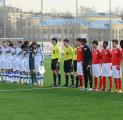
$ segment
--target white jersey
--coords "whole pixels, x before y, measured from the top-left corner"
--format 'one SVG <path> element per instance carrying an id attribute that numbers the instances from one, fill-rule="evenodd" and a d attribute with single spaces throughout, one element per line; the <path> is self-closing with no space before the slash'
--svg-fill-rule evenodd
<path id="1" fill-rule="evenodd" d="M 39 48 L 37 49 L 37 53 L 35 57 L 35 66 L 36 72 L 40 72 L 41 63 L 43 60 L 44 59 L 42 50 L 43 49 Z"/>
<path id="2" fill-rule="evenodd" d="M 12 69 L 12 54 L 14 50 L 12 47 L 7 47 L 6 52 L 6 69 Z"/>
<path id="3" fill-rule="evenodd" d="M 24 71 L 28 73 L 29 71 L 30 73 L 29 64 L 29 53 L 28 51 L 25 55 L 24 53 Z"/>
<path id="4" fill-rule="evenodd" d="M 21 69 L 19 67 L 21 62 L 20 58 L 21 58 L 20 52 L 23 50 L 19 47 L 16 47 L 15 50 L 15 58 L 14 56 L 15 60 L 13 60 L 13 64 L 14 68 L 13 66 L 14 71 L 19 71 Z"/>
<path id="5" fill-rule="evenodd" d="M 8 56 L 7 55 L 8 47 L 2 47 L 2 54 L 1 58 L 2 56 L 2 61 L 0 61 L 4 64 L 1 65 L 1 69 L 5 69 L 3 70 L 8 69 Z"/>

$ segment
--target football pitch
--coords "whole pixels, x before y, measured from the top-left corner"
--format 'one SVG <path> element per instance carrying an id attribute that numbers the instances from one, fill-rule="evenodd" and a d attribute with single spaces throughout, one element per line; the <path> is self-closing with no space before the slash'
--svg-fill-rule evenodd
<path id="1" fill-rule="evenodd" d="M 83 92 L 78 89 L 72 88 L 53 88 L 49 87 L 52 83 L 52 76 L 50 70 L 50 61 L 46 59 L 45 64 L 46 71 L 45 78 L 45 83 L 44 81 L 45 86 L 43 88 L 33 87 L 35 86 L 23 85 L 9 84 L 1 83 L 0 86 L 0 120 L 122 120 L 123 118 L 123 96 L 122 94 L 103 92 Z M 62 72 L 62 79 L 64 82 L 63 71 L 60 71 Z M 61 69 L 62 69 L 62 65 L 61 64 Z"/>

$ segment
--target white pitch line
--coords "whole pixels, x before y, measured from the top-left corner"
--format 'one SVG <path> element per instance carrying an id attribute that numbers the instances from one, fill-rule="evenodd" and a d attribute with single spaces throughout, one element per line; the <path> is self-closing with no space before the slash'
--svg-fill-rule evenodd
<path id="1" fill-rule="evenodd" d="M 53 89 L 57 89 L 66 88 L 64 87 L 56 88 L 50 87 L 52 88 L 37 88 L 25 89 L 18 89 L 6 90 L 0 90 L 0 92 L 8 92 L 21 91 L 26 91 L 39 90 L 46 90 Z"/>

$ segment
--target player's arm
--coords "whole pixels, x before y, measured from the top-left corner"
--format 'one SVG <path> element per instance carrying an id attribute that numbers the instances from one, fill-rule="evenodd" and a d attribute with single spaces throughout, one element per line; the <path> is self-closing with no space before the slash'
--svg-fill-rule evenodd
<path id="1" fill-rule="evenodd" d="M 111 50 L 109 50 L 109 54 L 112 59 L 112 54 Z"/>

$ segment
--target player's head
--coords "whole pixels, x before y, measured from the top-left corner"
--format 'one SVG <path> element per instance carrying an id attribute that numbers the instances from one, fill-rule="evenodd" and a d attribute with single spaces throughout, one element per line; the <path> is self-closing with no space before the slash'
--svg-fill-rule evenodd
<path id="1" fill-rule="evenodd" d="M 21 47 L 22 50 L 26 50 L 24 49 L 26 48 L 24 44 L 22 44 Z"/>
<path id="2" fill-rule="evenodd" d="M 10 41 L 6 41 L 6 46 L 9 47 Z"/>
<path id="3" fill-rule="evenodd" d="M 86 38 L 82 38 L 82 44 L 85 45 L 87 44 L 87 39 Z"/>
<path id="4" fill-rule="evenodd" d="M 98 41 L 97 40 L 93 40 L 92 45 L 93 49 L 97 49 L 98 45 Z"/>
<path id="5" fill-rule="evenodd" d="M 15 45 L 11 42 L 8 44 L 10 45 L 8 46 L 13 48 L 14 46 Z"/>
<path id="6" fill-rule="evenodd" d="M 120 46 L 123 50 L 123 40 L 121 40 L 120 42 Z"/>
<path id="7" fill-rule="evenodd" d="M 4 47 L 6 46 L 6 42 L 4 40 L 2 43 L 3 48 Z"/>
<path id="8" fill-rule="evenodd" d="M 69 40 L 68 39 L 64 39 L 63 43 L 66 48 L 69 44 Z"/>
<path id="9" fill-rule="evenodd" d="M 29 41 L 25 41 L 24 43 L 25 47 L 29 47 L 30 43 Z"/>
<path id="10" fill-rule="evenodd" d="M 113 41 L 112 39 L 112 47 L 115 48 L 118 46 L 118 40 L 114 39 Z"/>
<path id="11" fill-rule="evenodd" d="M 37 48 L 40 48 L 42 46 L 39 44 L 37 44 Z"/>
<path id="12" fill-rule="evenodd" d="M 18 41 L 17 44 L 18 47 L 22 47 L 21 46 L 23 42 L 22 41 Z"/>
<path id="13" fill-rule="evenodd" d="M 77 38 L 76 40 L 76 44 L 77 46 L 81 46 L 82 44 L 82 39 L 81 38 Z"/>
<path id="14" fill-rule="evenodd" d="M 103 48 L 106 49 L 107 48 L 109 44 L 108 41 L 104 41 L 103 44 Z"/>
<path id="15" fill-rule="evenodd" d="M 9 45 L 9 44 L 6 40 L 3 45 L 6 49 Z"/>
<path id="16" fill-rule="evenodd" d="M 55 45 L 57 44 L 58 40 L 57 38 L 52 38 L 52 44 Z"/>
<path id="17" fill-rule="evenodd" d="M 31 47 L 35 49 L 36 47 L 37 49 L 37 43 L 38 42 L 34 41 L 31 43 Z"/>

